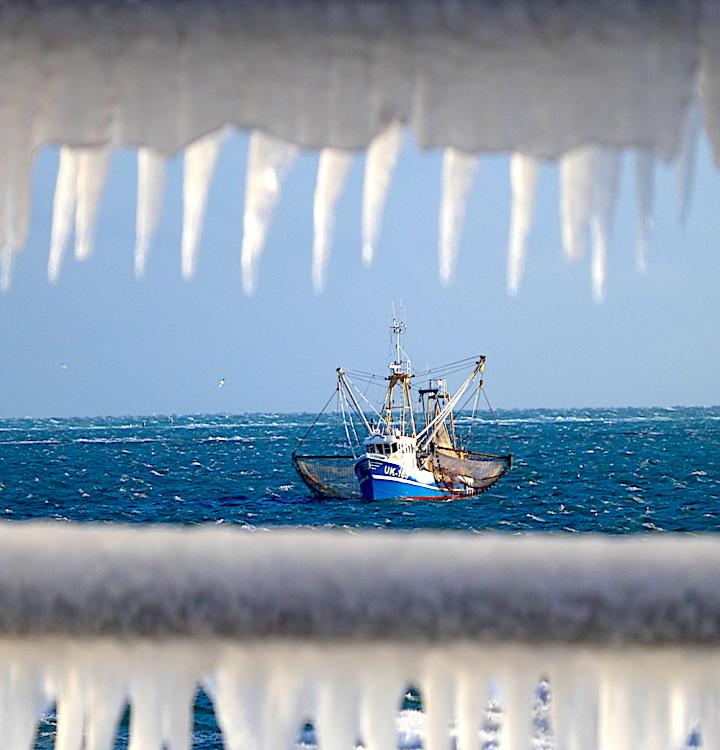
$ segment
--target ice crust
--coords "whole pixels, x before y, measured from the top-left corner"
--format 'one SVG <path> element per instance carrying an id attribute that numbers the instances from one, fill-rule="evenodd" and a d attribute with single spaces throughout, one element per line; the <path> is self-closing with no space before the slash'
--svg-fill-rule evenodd
<path id="1" fill-rule="evenodd" d="M 158 0 L 67 0 L 55 3 L 9 1 L 0 7 L 0 288 L 9 286 L 15 257 L 25 243 L 29 211 L 29 176 L 34 154 L 49 143 L 62 145 L 48 275 L 58 279 L 75 211 L 78 259 L 90 255 L 95 212 L 106 172 L 108 151 L 121 146 L 139 148 L 136 272 L 143 273 L 161 205 L 163 158 L 185 149 L 182 275 L 192 277 L 209 185 L 223 133 L 228 126 L 254 132 L 248 166 L 242 261 L 243 287 L 250 293 L 255 287 L 258 262 L 284 173 L 298 148 L 321 151 L 317 185 L 312 277 L 318 290 L 324 283 L 332 236 L 334 206 L 345 178 L 350 153 L 369 149 L 363 212 L 363 260 L 370 263 L 377 245 L 382 211 L 404 128 L 424 147 L 445 149 L 439 243 L 441 280 L 449 281 L 455 268 L 465 204 L 473 179 L 472 161 L 485 152 L 512 153 L 513 222 L 509 239 L 508 287 L 513 294 L 519 285 L 530 224 L 535 160 L 561 159 L 563 167 L 563 235 L 568 256 L 580 255 L 586 234 L 592 238 L 592 288 L 596 299 L 603 297 L 610 230 L 621 150 L 637 150 L 663 161 L 678 159 L 679 215 L 684 218 L 692 184 L 694 152 L 700 118 L 717 156 L 720 142 L 720 16 L 713 2 L 599 2 L 408 0 L 294 2 L 290 0 L 191 0 L 181 3 Z M 647 199 L 639 205 L 638 267 L 645 267 L 651 219 Z M 647 196 L 652 175 L 641 169 L 641 196 Z M 267 185 L 266 170 L 275 170 L 277 180 Z"/>
<path id="2" fill-rule="evenodd" d="M 193 528 L 184 529 L 0 523 L 0 748 L 29 750 L 39 716 L 56 706 L 58 750 L 110 750 L 124 704 L 131 703 L 130 746 L 133 750 L 185 750 L 190 747 L 192 703 L 201 686 L 211 697 L 228 750 L 292 750 L 304 721 L 312 720 L 319 746 L 325 750 L 351 750 L 360 741 L 367 750 L 391 750 L 410 741 L 397 734 L 396 717 L 403 693 L 412 685 L 420 690 L 424 713 L 409 746 L 449 750 L 452 733 L 458 750 L 477 749 L 490 695 L 502 706 L 499 730 L 488 742 L 505 750 L 547 747 L 531 740 L 531 714 L 539 679 L 550 680 L 549 729 L 557 750 L 680 749 L 693 728 L 700 726 L 704 747 L 714 748 L 720 734 L 720 587 L 717 582 L 720 542 L 716 538 L 661 536 L 644 538 L 511 536 L 424 532 L 403 533 Z"/>
<path id="3" fill-rule="evenodd" d="M 475 535 L 456 533 L 349 533 L 287 529 L 257 532 L 234 529 L 119 528 L 32 523 L 0 525 L 0 633 L 22 636 L 56 634 L 78 637 L 155 637 L 310 638 L 314 640 L 471 640 L 548 644 L 720 644 L 720 539 L 696 537 L 633 538 Z"/>

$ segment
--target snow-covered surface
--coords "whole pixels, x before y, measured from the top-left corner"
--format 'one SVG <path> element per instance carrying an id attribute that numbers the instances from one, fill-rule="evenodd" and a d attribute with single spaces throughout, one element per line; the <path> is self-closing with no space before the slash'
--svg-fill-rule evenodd
<path id="1" fill-rule="evenodd" d="M 20 524 L 0 523 L 0 632 L 7 635 L 138 636 L 161 638 L 173 636 L 334 640 L 512 642 L 546 644 L 720 644 L 720 538 L 708 537 L 513 536 L 451 532 L 394 533 L 280 529 L 263 531 L 210 527 L 128 527 L 40 523 Z"/>
<path id="2" fill-rule="evenodd" d="M 632 148 L 641 154 L 638 266 L 644 268 L 651 211 L 652 161 L 678 159 L 682 189 L 680 214 L 686 213 L 701 102 L 704 126 L 716 152 L 720 146 L 720 22 L 716 3 L 525 0 L 385 0 L 298 2 L 291 0 L 190 0 L 186 2 L 74 0 L 52 3 L 12 1 L 0 7 L 0 287 L 9 285 L 14 257 L 26 242 L 29 211 L 29 175 L 34 154 L 47 143 L 63 144 L 55 198 L 49 277 L 57 279 L 74 222 L 78 260 L 91 254 L 93 223 L 106 174 L 110 147 L 138 147 L 136 273 L 143 274 L 162 198 L 165 157 L 185 148 L 182 274 L 193 275 L 207 195 L 224 127 L 254 131 L 248 166 L 242 261 L 245 291 L 254 290 L 262 247 L 285 174 L 298 148 L 321 150 L 314 211 L 313 281 L 321 288 L 333 233 L 333 214 L 353 152 L 369 149 L 363 211 L 363 259 L 370 262 L 380 230 L 384 199 L 398 155 L 400 127 L 409 130 L 423 148 L 443 148 L 439 275 L 446 281 L 452 276 L 466 200 L 478 154 L 494 151 L 512 152 L 513 219 L 509 245 L 508 287 L 515 292 L 521 280 L 525 241 L 531 221 L 536 158 L 561 159 L 563 234 L 568 255 L 580 254 L 589 237 L 593 250 L 593 292 L 600 299 L 604 292 L 606 255 L 621 151 Z"/>

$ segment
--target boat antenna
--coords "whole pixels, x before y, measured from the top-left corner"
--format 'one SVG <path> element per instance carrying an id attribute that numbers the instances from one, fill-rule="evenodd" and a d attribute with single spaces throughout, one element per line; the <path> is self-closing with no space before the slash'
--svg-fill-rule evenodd
<path id="1" fill-rule="evenodd" d="M 394 345 L 395 353 L 395 359 L 389 363 L 389 367 L 392 373 L 396 374 L 404 372 L 411 375 L 411 362 L 402 345 L 402 337 L 407 327 L 404 315 L 404 307 L 401 306 L 400 318 L 397 317 L 394 303 L 392 303 L 392 316 L 390 328 L 391 343 Z"/>

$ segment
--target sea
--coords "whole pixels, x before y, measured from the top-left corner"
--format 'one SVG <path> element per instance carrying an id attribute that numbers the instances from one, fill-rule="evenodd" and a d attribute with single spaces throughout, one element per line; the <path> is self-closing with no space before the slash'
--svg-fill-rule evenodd
<path id="1" fill-rule="evenodd" d="M 469 532 L 548 532 L 622 534 L 670 532 L 715 532 L 720 530 L 720 407 L 696 407 L 550 410 L 506 410 L 473 422 L 458 420 L 476 450 L 514 455 L 514 469 L 483 496 L 450 500 L 363 501 L 314 497 L 292 469 L 291 452 L 344 451 L 337 421 L 332 416 L 314 424 L 314 414 L 206 414 L 163 416 L 0 420 L 0 512 L 6 520 L 54 519 L 58 521 L 175 524 L 229 524 L 258 529 L 275 526 L 393 529 L 457 529 Z M 407 750 L 421 746 L 421 696 L 409 692 L 399 715 L 400 746 Z M 201 692 L 196 703 L 194 748 L 222 747 L 210 700 Z M 36 748 L 52 748 L 55 725 L 51 711 L 40 726 Z M 300 746 L 315 747 L 312 725 L 305 725 L 298 739 Z M 127 714 L 120 727 L 117 748 L 127 747 Z"/>

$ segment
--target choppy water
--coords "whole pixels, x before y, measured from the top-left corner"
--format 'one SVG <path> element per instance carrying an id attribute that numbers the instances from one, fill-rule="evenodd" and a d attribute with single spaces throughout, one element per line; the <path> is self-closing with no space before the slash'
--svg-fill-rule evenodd
<path id="1" fill-rule="evenodd" d="M 0 420 L 0 513 L 11 519 L 45 518 L 134 522 L 187 523 L 217 522 L 253 525 L 301 525 L 577 531 L 623 533 L 650 530 L 720 530 L 720 407 L 709 408 L 518 411 L 500 412 L 498 426 L 488 420 L 474 429 L 475 448 L 514 453 L 516 461 L 513 472 L 482 497 L 449 501 L 343 501 L 314 498 L 294 474 L 289 455 L 315 417 L 307 414 L 207 415 L 164 417 L 49 420 Z M 302 446 L 308 451 L 321 450 L 322 441 L 337 433 L 326 424 Z"/>
<path id="2" fill-rule="evenodd" d="M 702 408 L 547 411 L 543 410 L 500 412 L 498 426 L 488 419 L 473 430 L 476 449 L 515 454 L 516 464 L 510 475 L 481 497 L 451 501 L 345 501 L 314 498 L 294 474 L 289 456 L 314 419 L 308 414 L 205 415 L 164 417 L 43 420 L 0 420 L 0 513 L 7 519 L 53 518 L 66 520 L 171 523 L 233 523 L 259 527 L 278 524 L 399 528 L 440 528 L 627 533 L 647 531 L 720 531 L 720 407 Z M 195 748 L 220 748 L 221 742 L 210 703 L 203 693 L 196 704 Z M 416 710 L 400 715 L 400 745 L 409 750 L 420 746 L 420 734 L 412 729 Z M 338 434 L 333 424 L 322 424 L 303 446 L 307 452 L 318 451 Z M 55 722 L 52 713 L 41 728 L 37 748 L 52 748 Z M 127 747 L 127 715 L 119 733 L 118 747 Z M 299 740 L 307 746 L 315 743 L 309 726 Z"/>

